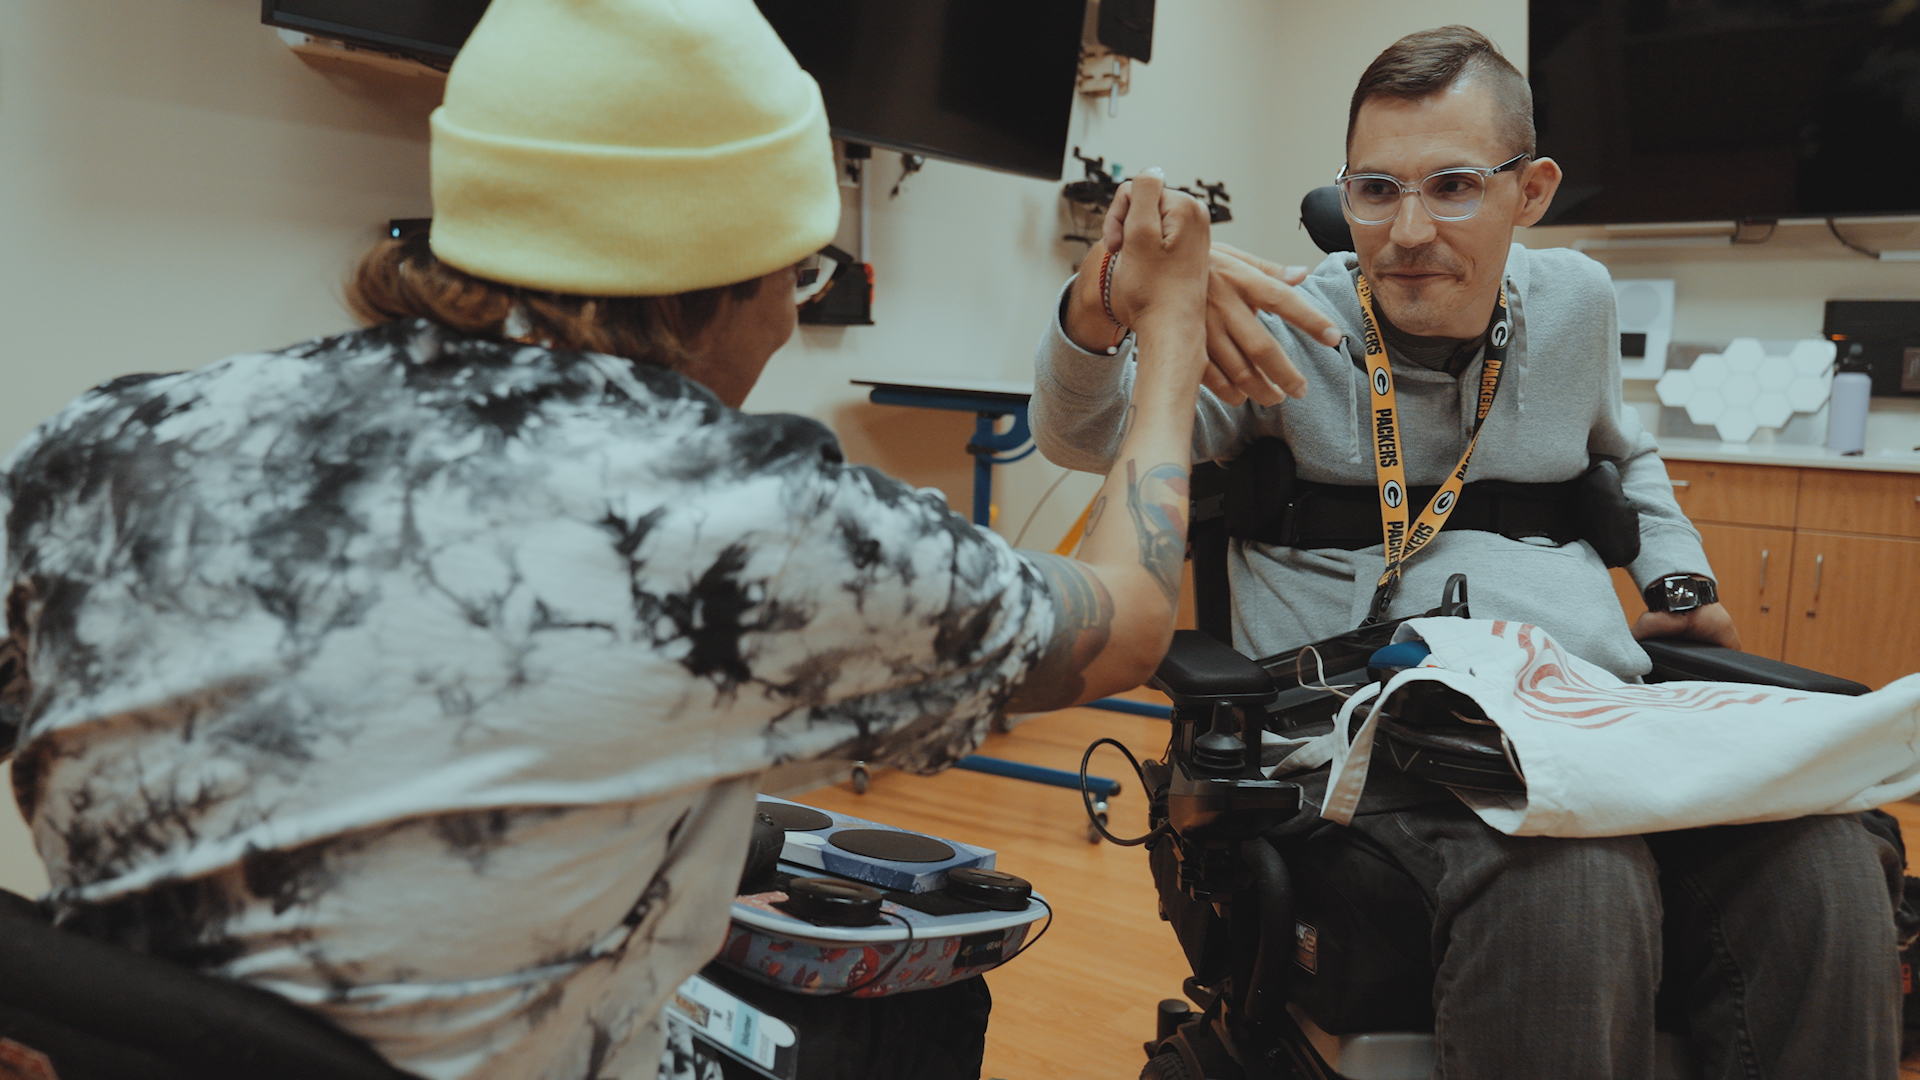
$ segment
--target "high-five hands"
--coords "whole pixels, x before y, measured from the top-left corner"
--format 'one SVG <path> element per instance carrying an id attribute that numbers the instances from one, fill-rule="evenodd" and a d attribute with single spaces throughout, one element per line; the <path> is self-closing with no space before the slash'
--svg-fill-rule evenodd
<path id="1" fill-rule="evenodd" d="M 1306 394 L 1308 385 L 1256 313 L 1268 311 L 1332 347 L 1342 335 L 1329 318 L 1293 290 L 1308 272 L 1302 267 L 1283 267 L 1216 241 L 1211 246 L 1207 267 L 1205 334 L 1209 364 L 1201 383 L 1227 404 L 1235 407 L 1250 399 L 1268 407 Z M 1121 186 L 1104 223 L 1102 241 L 1091 248 L 1069 301 L 1065 330 L 1070 338 L 1089 351 L 1102 351 L 1115 333 L 1101 305 L 1098 282 L 1101 261 L 1109 250 L 1127 253 L 1116 268 L 1111 299 L 1115 317 L 1131 328 L 1135 314 L 1128 305 L 1131 284 L 1142 268 L 1127 250 L 1129 239 L 1125 227 L 1135 194 L 1132 181 Z M 1155 182 L 1165 200 L 1164 182 L 1156 175 Z"/>
<path id="2" fill-rule="evenodd" d="M 1207 306 L 1210 221 L 1205 206 L 1187 194 L 1166 188 L 1159 169 L 1149 169 L 1121 187 L 1121 220 L 1107 219 L 1124 245 L 1125 261 L 1116 260 L 1108 294 L 1115 316 L 1142 333 L 1150 327 L 1171 330 L 1184 321 L 1189 327 L 1198 325 Z"/>

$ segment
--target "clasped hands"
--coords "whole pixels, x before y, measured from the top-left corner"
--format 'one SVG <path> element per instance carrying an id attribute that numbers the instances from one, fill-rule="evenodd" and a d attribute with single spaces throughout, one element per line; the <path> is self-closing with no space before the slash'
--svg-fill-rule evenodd
<path id="1" fill-rule="evenodd" d="M 1305 267 L 1283 267 L 1225 244 L 1212 242 L 1206 266 L 1204 311 L 1207 364 L 1200 383 L 1226 404 L 1236 407 L 1250 399 L 1267 407 L 1307 395 L 1308 384 L 1257 314 L 1267 310 L 1331 347 L 1343 336 L 1332 320 L 1293 289 L 1308 274 Z M 1104 222 L 1102 240 L 1091 247 L 1069 299 L 1064 328 L 1068 337 L 1085 350 L 1101 352 L 1116 333 L 1101 300 L 1099 279 L 1102 261 L 1109 250 L 1122 255 L 1112 269 L 1110 296 L 1114 317 L 1127 327 L 1136 327 L 1136 302 L 1151 286 L 1152 267 L 1128 255 L 1126 222 L 1133 203 L 1136 183 L 1144 185 L 1150 180 L 1161 204 L 1182 193 L 1167 191 L 1156 172 L 1122 184 Z"/>

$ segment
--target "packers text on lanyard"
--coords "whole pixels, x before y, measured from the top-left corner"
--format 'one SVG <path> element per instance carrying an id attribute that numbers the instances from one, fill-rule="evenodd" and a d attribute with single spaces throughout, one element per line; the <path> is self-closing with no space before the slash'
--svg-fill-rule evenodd
<path id="1" fill-rule="evenodd" d="M 1457 503 L 1477 441 L 1490 412 L 1504 369 L 1511 332 L 1505 288 L 1501 289 L 1490 321 L 1474 423 L 1462 458 L 1411 527 L 1403 447 L 1399 431 L 1394 381 L 1375 316 L 1371 288 L 1363 273 L 1355 278 L 1365 330 L 1365 360 L 1369 383 L 1369 427 L 1374 447 L 1374 465 L 1382 516 L 1385 570 L 1379 580 L 1364 626 L 1382 621 L 1396 591 L 1404 565 L 1443 528 L 1448 515 Z"/>

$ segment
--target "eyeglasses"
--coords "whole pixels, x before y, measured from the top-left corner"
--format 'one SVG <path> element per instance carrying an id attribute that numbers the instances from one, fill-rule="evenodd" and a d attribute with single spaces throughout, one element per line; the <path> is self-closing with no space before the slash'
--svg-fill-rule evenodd
<path id="1" fill-rule="evenodd" d="M 1488 178 L 1514 169 L 1530 159 L 1531 154 L 1523 153 L 1493 168 L 1461 167 L 1434 172 L 1415 185 L 1404 185 L 1398 178 L 1383 174 L 1347 174 L 1344 166 L 1336 178 L 1343 204 L 1355 222 L 1364 225 L 1382 224 L 1395 219 L 1406 194 L 1417 194 L 1429 215 L 1437 221 L 1459 221 L 1474 217 L 1483 203 Z"/>
<path id="2" fill-rule="evenodd" d="M 838 260 L 822 251 L 806 257 L 795 265 L 796 279 L 794 298 L 795 306 L 804 306 L 820 299 L 832 284 L 834 274 L 839 264 Z"/>

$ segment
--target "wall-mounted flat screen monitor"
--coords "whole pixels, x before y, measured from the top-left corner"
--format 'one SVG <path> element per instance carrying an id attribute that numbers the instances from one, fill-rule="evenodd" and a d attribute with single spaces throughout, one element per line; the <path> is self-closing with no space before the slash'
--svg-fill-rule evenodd
<path id="1" fill-rule="evenodd" d="M 1086 0 L 757 0 L 760 8 L 798 60 L 821 85 L 833 134 L 847 140 L 1050 179 L 1060 178 L 1073 100 Z M 486 9 L 488 0 L 262 0 L 265 23 L 417 57 L 441 67 L 451 61 Z"/>
<path id="2" fill-rule="evenodd" d="M 413 56 L 444 66 L 455 56 L 486 9 L 489 0 L 263 0 L 263 23 Z"/>
<path id="3" fill-rule="evenodd" d="M 1560 163 L 1566 177 L 1545 223 L 1574 225 L 1920 214 L 1920 5 L 1882 0 L 1530 0 L 1529 76 L 1535 97 L 1540 152 Z"/>
<path id="4" fill-rule="evenodd" d="M 834 134 L 848 140 L 1048 179 L 1060 179 L 1065 158 L 1086 0 L 756 0 L 759 6 L 799 61 L 820 83 Z"/>

